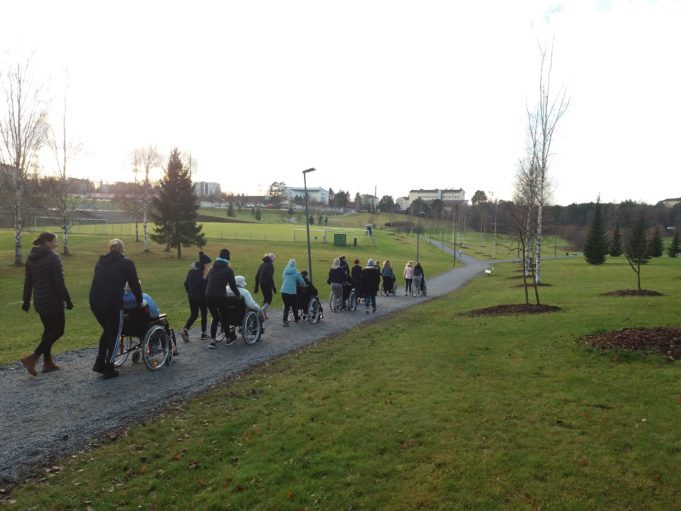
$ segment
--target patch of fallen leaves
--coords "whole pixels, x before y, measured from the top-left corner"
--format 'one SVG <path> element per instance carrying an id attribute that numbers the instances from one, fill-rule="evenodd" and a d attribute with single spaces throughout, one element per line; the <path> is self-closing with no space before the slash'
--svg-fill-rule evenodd
<path id="1" fill-rule="evenodd" d="M 622 297 L 629 296 L 663 296 L 662 294 L 656 291 L 643 289 L 642 290 L 632 289 L 625 289 L 621 290 L 617 290 L 608 292 L 602 294 L 602 296 L 618 296 Z"/>
<path id="2" fill-rule="evenodd" d="M 587 336 L 581 338 L 581 343 L 604 351 L 615 350 L 622 350 L 652 352 L 659 353 L 673 360 L 681 359 L 681 328 L 663 327 L 654 327 L 650 328 L 630 328 Z"/>
<path id="3" fill-rule="evenodd" d="M 543 313 L 556 312 L 560 310 L 560 307 L 548 305 L 526 304 L 505 304 L 474 310 L 466 313 L 471 316 L 497 316 L 502 315 L 525 314 Z"/>

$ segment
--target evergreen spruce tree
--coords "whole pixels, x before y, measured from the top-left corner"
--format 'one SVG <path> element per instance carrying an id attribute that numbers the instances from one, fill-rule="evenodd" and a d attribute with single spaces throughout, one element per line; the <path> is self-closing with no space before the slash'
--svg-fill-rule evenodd
<path id="1" fill-rule="evenodd" d="M 622 240 L 620 231 L 619 222 L 617 222 L 613 235 L 612 240 L 610 244 L 609 255 L 613 257 L 617 257 L 621 256 L 623 252 L 622 247 Z"/>
<path id="2" fill-rule="evenodd" d="M 656 226 L 654 230 L 653 236 L 649 243 L 650 257 L 662 257 L 664 249 L 664 245 L 660 231 L 659 226 Z"/>
<path id="3" fill-rule="evenodd" d="M 647 263 L 650 258 L 646 236 L 645 221 L 645 217 L 642 211 L 632 226 L 630 234 L 625 247 L 625 255 L 632 269 L 637 275 L 637 280 L 638 290 L 641 290 L 640 276 L 641 266 Z"/>
<path id="4" fill-rule="evenodd" d="M 605 258 L 609 251 L 607 235 L 603 226 L 601 211 L 600 199 L 595 203 L 592 224 L 585 243 L 584 250 L 584 254 L 586 261 L 590 264 L 598 265 L 605 262 Z"/>
<path id="5" fill-rule="evenodd" d="M 202 230 L 202 226 L 196 223 L 199 207 L 199 203 L 191 179 L 189 170 L 181 160 L 179 151 L 176 147 L 171 153 L 165 175 L 161 181 L 158 193 L 152 200 L 153 209 L 152 216 L 156 224 L 151 238 L 158 243 L 165 243 L 168 248 L 177 248 L 177 257 L 181 259 L 181 246 L 188 247 L 194 245 L 201 247 L 205 245 L 205 236 Z"/>
<path id="6" fill-rule="evenodd" d="M 262 215 L 261 210 L 258 206 L 255 211 L 255 218 L 258 222 L 259 221 L 262 219 Z"/>
<path id="7" fill-rule="evenodd" d="M 233 204 L 230 200 L 229 205 L 227 211 L 227 213 L 226 213 L 228 217 L 235 217 L 234 206 L 233 208 Z"/>
<path id="8" fill-rule="evenodd" d="M 671 244 L 668 248 L 667 254 L 671 257 L 676 257 L 681 251 L 681 243 L 679 237 L 679 233 L 677 229 L 676 231 Z"/>

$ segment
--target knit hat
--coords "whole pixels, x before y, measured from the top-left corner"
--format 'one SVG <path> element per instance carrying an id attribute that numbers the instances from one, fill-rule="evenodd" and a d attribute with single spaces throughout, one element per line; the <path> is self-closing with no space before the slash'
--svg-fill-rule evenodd
<path id="1" fill-rule="evenodd" d="M 203 265 L 205 265 L 211 263 L 211 258 L 208 256 L 202 251 L 200 251 L 199 254 L 199 263 Z"/>
<path id="2" fill-rule="evenodd" d="M 245 288 L 247 284 L 244 276 L 239 275 L 235 277 L 235 280 L 237 287 L 244 288 Z"/>
<path id="3" fill-rule="evenodd" d="M 373 259 L 369 259 L 367 265 L 369 267 L 373 267 L 374 265 L 374 261 Z"/>

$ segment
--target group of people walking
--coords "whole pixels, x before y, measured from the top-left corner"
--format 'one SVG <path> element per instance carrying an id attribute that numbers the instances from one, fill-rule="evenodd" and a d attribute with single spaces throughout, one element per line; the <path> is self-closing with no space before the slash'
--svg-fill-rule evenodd
<path id="1" fill-rule="evenodd" d="M 215 349 L 219 324 L 227 332 L 226 314 L 229 296 L 243 296 L 246 308 L 257 312 L 262 321 L 268 319 L 267 311 L 277 290 L 274 277 L 275 254 L 271 252 L 264 255 L 255 276 L 254 294 L 263 293 L 263 305 L 257 304 L 248 290 L 245 277 L 235 274 L 230 261 L 231 255 L 229 249 L 223 248 L 214 261 L 202 251 L 187 273 L 184 284 L 189 304 L 190 314 L 180 333 L 185 342 L 189 342 L 189 330 L 200 315 L 201 339 L 209 340 L 209 348 Z M 90 309 L 102 328 L 97 355 L 92 369 L 106 379 L 118 376 L 114 361 L 119 353 L 125 309 L 140 307 L 153 309 L 153 315 L 159 316 L 158 308 L 151 297 L 143 293 L 134 262 L 124 256 L 125 248 L 122 240 L 114 239 L 108 242 L 108 251 L 97 260 L 89 295 Z M 73 305 L 65 283 L 63 265 L 56 251 L 58 240 L 54 233 L 44 231 L 35 241 L 26 262 L 22 310 L 29 312 L 31 299 L 43 325 L 43 335 L 35 351 L 20 360 L 32 376 L 37 376 L 36 365 L 42 355 L 43 359 L 42 372 L 46 373 L 60 369 L 54 362 L 51 351 L 53 344 L 65 333 L 65 309 L 72 309 Z M 342 304 L 347 287 L 354 287 L 364 300 L 367 314 L 376 311 L 376 299 L 382 277 L 385 294 L 394 294 L 395 275 L 389 260 L 385 261 L 382 269 L 378 260 L 370 259 L 364 268 L 356 258 L 351 269 L 343 255 L 333 260 L 328 280 L 333 293 Z M 299 289 L 313 289 L 316 297 L 316 290 L 307 277 L 307 272 L 298 270 L 295 259 L 290 259 L 283 271 L 280 291 L 284 306 L 282 319 L 284 327 L 289 325 L 288 317 L 292 310 L 295 322 L 299 321 L 297 298 Z M 409 261 L 404 269 L 405 295 L 421 289 L 425 279 L 422 267 Z M 208 329 L 208 311 L 213 318 Z"/>

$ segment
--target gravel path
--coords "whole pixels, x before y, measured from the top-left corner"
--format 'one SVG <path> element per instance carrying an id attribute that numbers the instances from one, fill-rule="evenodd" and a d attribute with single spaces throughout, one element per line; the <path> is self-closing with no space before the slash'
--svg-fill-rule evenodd
<path id="1" fill-rule="evenodd" d="M 40 467 L 85 447 L 91 440 L 105 432 L 146 419 L 156 410 L 173 400 L 188 398 L 264 362 L 354 327 L 433 298 L 441 297 L 462 286 L 489 265 L 463 255 L 465 266 L 428 280 L 428 298 L 406 297 L 401 292 L 395 297 L 377 297 L 378 313 L 366 315 L 362 304 L 355 312 L 332 313 L 328 309 L 328 299 L 323 300 L 325 316 L 317 325 L 301 323 L 284 328 L 281 324 L 279 311 L 272 311 L 262 341 L 252 346 L 245 345 L 241 339 L 229 347 L 219 344 L 216 350 L 207 350 L 207 342 L 198 340 L 198 331 L 193 329 L 190 343 L 183 343 L 178 335 L 180 356 L 175 358 L 172 365 L 155 372 L 148 371 L 143 364 L 133 364 L 129 359 L 120 369 L 121 377 L 106 381 L 91 370 L 97 349 L 91 348 L 57 355 L 57 361 L 62 370 L 31 378 L 19 362 L 0 367 L 0 447 L 0 484 L 7 485 L 17 483 Z M 171 318 L 171 325 L 177 329 L 184 318 Z"/>

